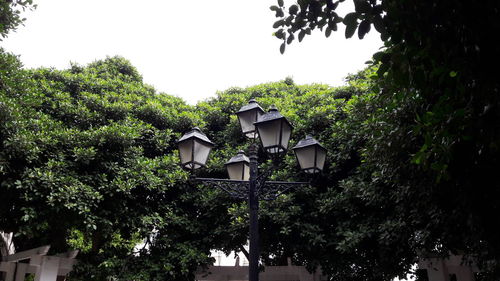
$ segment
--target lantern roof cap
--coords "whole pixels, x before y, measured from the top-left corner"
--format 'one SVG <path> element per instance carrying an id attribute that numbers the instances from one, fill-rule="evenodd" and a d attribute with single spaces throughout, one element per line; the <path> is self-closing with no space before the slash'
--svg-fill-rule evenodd
<path id="1" fill-rule="evenodd" d="M 255 99 L 250 99 L 248 104 L 241 107 L 240 109 L 236 114 L 252 110 L 256 109 L 263 113 L 264 113 L 264 111 L 261 106 L 257 103 Z"/>
<path id="2" fill-rule="evenodd" d="M 204 142 L 209 145 L 214 146 L 214 143 L 210 141 L 206 135 L 202 132 L 201 131 L 198 127 L 195 127 L 185 134 L 177 141 L 178 143 L 193 138 L 195 138 L 199 140 Z"/>
<path id="3" fill-rule="evenodd" d="M 248 163 L 250 162 L 249 158 L 248 158 L 243 150 L 240 150 L 236 156 L 234 156 L 227 162 L 224 164 L 226 165 L 230 164 L 243 162 Z"/>
<path id="4" fill-rule="evenodd" d="M 272 121 L 280 119 L 283 119 L 290 125 L 287 119 L 283 116 L 280 113 L 274 105 L 273 105 L 266 114 L 263 115 L 258 118 L 257 122 L 254 123 L 254 125 Z"/>
<path id="5" fill-rule="evenodd" d="M 291 149 L 297 149 L 305 147 L 312 146 L 316 145 L 326 150 L 318 141 L 311 136 L 307 134 L 306 138 L 299 141 L 296 146 L 295 146 Z"/>

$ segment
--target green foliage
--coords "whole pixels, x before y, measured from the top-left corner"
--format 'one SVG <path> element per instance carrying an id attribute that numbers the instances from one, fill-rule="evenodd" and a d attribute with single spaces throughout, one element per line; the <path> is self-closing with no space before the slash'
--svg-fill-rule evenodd
<path id="1" fill-rule="evenodd" d="M 233 200 L 221 191 L 193 183 L 177 165 L 175 140 L 185 131 L 197 124 L 217 144 L 206 168 L 198 176 L 225 178 L 224 162 L 247 145 L 233 113 L 254 97 L 265 109 L 274 104 L 295 126 L 291 145 L 310 133 L 328 148 L 327 165 L 323 175 L 313 179 L 315 186 L 290 192 L 275 201 L 262 203 L 261 221 L 262 259 L 268 266 L 285 264 L 287 256 L 313 270 L 318 264 L 334 280 L 387 280 L 397 275 L 404 275 L 422 252 L 461 253 L 477 256 L 486 274 L 496 273 L 500 253 L 500 234 L 496 228 L 499 192 L 495 174 L 498 167 L 499 114 L 498 81 L 494 66 L 498 65 L 498 48 L 486 37 L 498 30 L 496 3 L 446 2 L 433 4 L 395 1 L 355 1 L 355 10 L 341 18 L 335 11 L 340 2 L 304 0 L 286 8 L 282 0 L 270 9 L 280 18 L 275 24 L 276 36 L 282 40 L 281 51 L 297 37 L 300 41 L 315 28 L 324 29 L 326 37 L 342 23 L 346 26 L 346 37 L 363 37 L 373 29 L 381 34 L 386 47 L 374 56 L 374 66 L 347 77 L 345 87 L 333 88 L 323 85 L 296 85 L 291 79 L 244 88 L 231 88 L 194 107 L 186 105 L 181 99 L 158 93 L 151 87 L 143 84 L 140 73 L 123 58 L 113 57 L 84 66 L 73 65 L 67 70 L 40 69 L 24 71 L 15 56 L 0 51 L 0 163 L 2 204 L 0 208 L 0 229 L 16 232 L 16 247 L 23 249 L 48 243 L 58 252 L 75 246 L 82 250 L 80 267 L 74 274 L 74 279 L 166 280 L 192 279 L 195 269 L 211 262 L 209 250 L 240 251 L 247 240 L 247 203 Z M 293 155 L 287 154 L 273 180 L 308 180 L 299 171 Z M 270 167 L 270 160 L 260 151 L 262 170 Z M 134 248 L 144 238 L 146 247 Z"/>
<path id="2" fill-rule="evenodd" d="M 2 125 L 2 192 L 8 203 L 1 206 L 0 229 L 17 232 L 16 247 L 23 249 L 46 243 L 52 245 L 56 252 L 75 247 L 81 249 L 80 265 L 73 274 L 74 279 L 164 280 L 193 279 L 196 268 L 211 263 L 209 250 L 240 251 L 248 238 L 248 220 L 246 202 L 232 200 L 224 192 L 189 182 L 177 164 L 175 140 L 192 125 L 200 125 L 216 145 L 206 169 L 199 172 L 198 176 L 225 178 L 224 163 L 240 149 L 246 149 L 248 143 L 242 135 L 234 113 L 253 97 L 265 108 L 275 105 L 295 125 L 291 146 L 310 133 L 326 146 L 329 152 L 325 174 L 315 179 L 317 188 L 306 188 L 280 197 L 277 201 L 262 204 L 261 215 L 262 259 L 269 265 L 282 265 L 289 256 L 298 264 L 305 264 L 311 269 L 318 265 L 335 279 L 392 277 L 410 265 L 411 257 L 403 249 L 394 256 L 392 249 L 406 237 L 391 235 L 390 228 L 405 226 L 395 219 L 388 221 L 377 203 L 393 209 L 395 205 L 375 192 L 367 192 L 370 183 L 365 182 L 369 169 L 360 170 L 360 166 L 368 152 L 366 145 L 370 139 L 372 115 L 375 111 L 372 77 L 377 69 L 370 69 L 348 76 L 346 87 L 333 88 L 323 85 L 296 85 L 291 78 L 278 82 L 226 90 L 192 108 L 177 98 L 157 93 L 150 87 L 143 84 L 136 70 L 123 58 L 114 57 L 85 66 L 74 65 L 68 70 L 41 69 L 22 71 L 15 57 L 5 54 L 4 70 L 13 80 L 6 80 L 2 96 L 4 121 Z M 281 169 L 272 176 L 274 180 L 308 180 L 299 170 L 292 154 L 288 154 L 281 163 Z M 270 160 L 260 151 L 263 170 L 270 167 Z M 134 248 L 143 239 L 146 247 Z M 401 261 L 398 268 L 390 263 L 395 260 Z M 366 216 L 366 212 L 372 212 L 376 217 Z M 393 257 L 380 260 L 380 255 Z"/>
<path id="3" fill-rule="evenodd" d="M 401 214 L 400 218 L 390 220 L 398 222 L 390 235 L 405 237 L 414 252 L 436 251 L 442 254 L 455 253 L 468 254 L 478 258 L 485 272 L 498 272 L 500 256 L 499 232 L 494 227 L 499 204 L 498 182 L 495 176 L 499 166 L 500 108 L 498 73 L 500 47 L 490 40 L 490 34 L 497 34 L 500 30 L 499 20 L 499 2 L 453 1 L 429 2 L 381 0 L 353 0 L 355 9 L 342 17 L 336 14 L 337 6 L 345 1 L 304 1 L 298 3 L 298 7 L 290 6 L 288 14 L 284 5 L 270 7 L 278 16 L 276 37 L 288 43 L 293 42 L 293 34 L 299 34 L 299 40 L 316 28 L 324 30 L 326 37 L 341 21 L 345 26 L 345 37 L 350 38 L 357 32 L 360 39 L 374 27 L 384 42 L 384 49 L 373 56 L 374 64 L 379 68 L 375 76 L 377 83 L 372 90 L 378 94 L 372 104 L 377 106 L 366 121 L 370 130 L 366 132 L 368 143 L 363 152 L 364 162 L 360 170 L 365 177 L 352 178 L 345 182 L 354 187 L 368 183 L 371 190 L 380 190 L 370 195 L 399 203 L 390 208 L 381 199 L 379 203 L 385 208 Z M 380 219 L 376 213 L 374 219 Z"/>
<path id="4" fill-rule="evenodd" d="M 21 12 L 22 12 L 28 9 L 29 10 L 36 8 L 36 5 L 34 5 L 32 0 L 16 0 L 10 1 L 4 0 L 0 2 L 0 41 L 7 36 L 8 32 L 15 31 L 17 27 L 23 23 L 25 19 L 21 17 Z"/>
<path id="5" fill-rule="evenodd" d="M 81 267 L 75 277 L 99 280 L 112 276 L 130 280 L 143 271 L 140 267 L 132 267 L 121 276 L 122 269 L 138 260 L 149 259 L 149 255 L 174 251 L 170 256 L 161 256 L 161 262 L 172 264 L 168 269 L 173 281 L 192 273 L 200 264 L 208 262 L 212 236 L 205 232 L 211 230 L 210 219 L 194 225 L 185 223 L 194 220 L 203 209 L 193 207 L 191 201 L 183 198 L 190 196 L 185 174 L 177 165 L 175 140 L 185 131 L 202 121 L 191 107 L 178 98 L 156 92 L 152 87 L 144 85 L 136 69 L 123 58 L 115 57 L 62 71 L 50 69 L 22 70 L 16 57 L 2 51 L 0 69 L 0 162 L 2 203 L 0 207 L 0 230 L 16 233 L 15 245 L 19 250 L 50 243 L 54 252 L 65 251 L 73 247 L 81 249 Z M 151 241 L 143 255 L 134 255 L 134 246 L 145 237 L 149 237 L 155 232 L 162 238 Z M 193 245 L 189 243 L 205 239 L 208 243 Z M 186 254 L 181 263 L 176 260 L 181 253 Z M 158 274 L 157 279 L 166 280 Z M 150 276 L 143 280 L 155 279 Z M 183 236 L 182 232 L 191 233 Z"/>

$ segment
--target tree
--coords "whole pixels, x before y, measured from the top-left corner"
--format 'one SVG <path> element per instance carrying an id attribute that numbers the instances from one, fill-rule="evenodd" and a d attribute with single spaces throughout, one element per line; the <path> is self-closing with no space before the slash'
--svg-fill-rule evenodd
<path id="1" fill-rule="evenodd" d="M 0 37 L 4 38 L 7 37 L 8 32 L 16 30 L 17 27 L 23 23 L 25 19 L 21 17 L 21 12 L 29 9 L 33 9 L 37 7 L 34 5 L 32 0 L 4 0 L 0 2 Z"/>
<path id="2" fill-rule="evenodd" d="M 387 271 L 390 258 L 381 271 L 378 256 L 393 250 L 376 239 L 362 240 L 361 235 L 375 237 L 387 229 L 375 230 L 369 227 L 385 221 L 364 216 L 364 211 L 379 208 L 361 204 L 357 198 L 358 189 L 343 190 L 341 184 L 357 175 L 369 127 L 364 125 L 375 107 L 371 106 L 373 81 L 365 77 L 373 76 L 374 70 L 370 69 L 348 78 L 349 85 L 333 89 L 324 85 L 295 85 L 292 79 L 245 88 L 231 88 L 193 108 L 184 104 L 180 99 L 157 93 L 143 83 L 137 71 L 124 58 L 114 57 L 85 66 L 74 65 L 68 70 L 43 69 L 23 71 L 15 56 L 5 54 L 5 82 L 2 91 L 2 170 L 2 192 L 6 199 L 0 210 L 0 229 L 15 232 L 17 249 L 24 249 L 44 243 L 52 244 L 55 251 L 64 251 L 71 247 L 82 249 L 81 263 L 73 278 L 100 279 L 111 276 L 125 280 L 193 278 L 196 267 L 210 263 L 209 250 L 242 251 L 248 236 L 246 202 L 232 200 L 222 191 L 188 181 L 186 174 L 178 168 L 174 142 L 181 133 L 195 124 L 201 126 L 216 145 L 206 169 L 199 172 L 199 176 L 225 178 L 224 162 L 247 144 L 234 113 L 253 97 L 266 108 L 274 104 L 296 126 L 291 145 L 310 132 L 329 149 L 329 158 L 325 175 L 315 180 L 317 188 L 301 189 L 283 196 L 274 202 L 263 203 L 261 216 L 262 258 L 267 265 L 285 265 L 287 257 L 292 257 L 294 263 L 307 265 L 311 270 L 318 265 L 327 273 L 340 279 L 391 276 L 401 267 Z M 286 180 L 308 180 L 299 173 L 293 154 L 288 154 L 273 179 Z M 360 243 L 370 243 L 361 257 L 352 253 Z M 264 152 L 259 152 L 263 167 L 267 169 L 272 165 Z M 147 246 L 138 250 L 135 246 L 146 236 Z M 362 223 L 366 225 L 363 233 L 353 230 Z"/>
<path id="3" fill-rule="evenodd" d="M 74 248 L 80 249 L 80 265 L 73 277 L 88 280 L 101 280 L 112 276 L 125 280 L 177 280 L 190 277 L 199 266 L 211 262 L 209 252 L 219 239 L 211 232 L 218 224 L 213 222 L 221 216 L 205 209 L 214 208 L 201 198 L 204 193 L 193 192 L 194 186 L 186 182 L 187 174 L 178 167 L 175 141 L 182 133 L 196 124 L 202 126 L 203 122 L 191 107 L 179 98 L 158 93 L 151 87 L 144 84 L 136 69 L 124 58 L 113 57 L 84 66 L 74 65 L 69 69 L 60 71 L 51 69 L 22 70 L 16 57 L 2 51 L 0 74 L 0 165 L 1 179 L 0 230 L 15 233 L 14 243 L 18 250 L 49 244 L 55 253 Z M 144 238 L 147 246 L 141 249 L 135 248 Z"/>
<path id="4" fill-rule="evenodd" d="M 392 249 L 408 236 L 388 236 L 396 225 L 388 223 L 389 218 L 381 215 L 381 203 L 395 210 L 397 206 L 383 196 L 363 196 L 366 186 L 378 186 L 364 180 L 372 170 L 360 167 L 372 130 L 370 119 L 375 111 L 372 76 L 376 73 L 372 68 L 349 77 L 347 87 L 332 88 L 324 85 L 295 85 L 291 79 L 244 88 L 231 88 L 193 108 L 183 103 L 180 99 L 158 93 L 143 83 L 135 68 L 122 58 L 114 57 L 85 66 L 74 65 L 68 70 L 41 69 L 24 71 L 15 56 L 4 54 L 2 101 L 1 157 L 2 169 L 2 191 L 6 203 L 0 207 L 0 229 L 15 232 L 17 249 L 23 249 L 48 243 L 58 252 L 77 247 L 82 250 L 81 263 L 73 278 L 97 279 L 113 276 L 122 280 L 192 279 L 194 271 L 200 266 L 210 263 L 209 250 L 241 251 L 248 238 L 246 203 L 233 200 L 220 190 L 190 182 L 177 165 L 175 140 L 186 130 L 194 125 L 201 126 L 216 145 L 206 169 L 199 172 L 198 176 L 225 178 L 224 162 L 247 144 L 234 113 L 250 99 L 255 97 L 265 109 L 274 103 L 295 126 L 291 146 L 310 132 L 329 149 L 328 164 L 324 175 L 316 180 L 315 187 L 297 190 L 281 197 L 276 201 L 262 204 L 261 222 L 262 258 L 267 265 L 282 265 L 291 256 L 295 264 L 304 264 L 312 270 L 319 264 L 333 279 L 380 279 L 393 276 L 407 269 L 412 261 L 411 249 L 403 248 L 398 253 Z M 273 178 L 281 180 L 307 180 L 299 172 L 293 155 L 288 154 Z M 272 165 L 264 152 L 259 152 L 263 167 L 267 169 Z M 135 247 L 145 237 L 147 241 L 144 248 Z"/>
<path id="5" fill-rule="evenodd" d="M 499 166 L 500 108 L 498 70 L 500 47 L 490 39 L 490 34 L 497 34 L 499 30 L 499 3 L 492 1 L 478 3 L 474 1 L 435 2 L 353 0 L 355 10 L 342 17 L 335 12 L 344 1 L 299 1 L 297 5 L 285 6 L 283 1 L 279 0 L 278 5 L 271 8 L 279 19 L 275 24 L 277 38 L 283 41 L 281 51 L 298 36 L 299 42 L 314 29 L 322 29 L 327 37 L 340 23 L 344 24 L 346 38 L 352 37 L 357 32 L 359 39 L 374 28 L 379 33 L 385 45 L 384 50 L 373 55 L 374 64 L 378 66 L 377 84 L 373 87 L 378 96 L 372 103 L 376 106 L 370 119 L 371 132 L 367 132 L 369 141 L 365 147 L 360 175 L 364 174 L 364 178 L 348 179 L 349 186 L 365 186 L 366 190 L 358 190 L 357 195 L 369 192 L 371 197 L 386 199 L 398 208 L 387 208 L 386 218 L 390 218 L 395 210 L 401 214 L 397 219 L 387 220 L 396 226 L 391 236 L 408 238 L 400 242 L 414 251 L 437 251 L 442 254 L 461 253 L 477 257 L 486 272 L 498 271 L 500 242 L 498 230 L 492 226 L 497 224 L 499 186 L 494 173 Z M 380 219 L 379 214 L 374 214 L 373 219 Z"/>

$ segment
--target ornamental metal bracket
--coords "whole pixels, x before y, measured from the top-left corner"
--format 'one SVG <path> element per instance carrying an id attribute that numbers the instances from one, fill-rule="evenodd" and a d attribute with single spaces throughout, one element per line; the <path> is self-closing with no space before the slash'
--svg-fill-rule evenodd
<path id="1" fill-rule="evenodd" d="M 302 187 L 307 187 L 311 183 L 307 182 L 297 182 L 275 181 L 267 181 L 262 184 L 263 185 L 259 184 L 258 189 L 259 198 L 263 200 L 268 200 L 266 201 L 274 200 L 282 194 L 291 189 Z"/>
<path id="2" fill-rule="evenodd" d="M 227 193 L 233 198 L 247 200 L 249 195 L 249 181 L 234 180 L 226 179 L 204 178 L 195 178 L 196 181 L 208 187 L 216 187 L 221 189 Z M 301 187 L 309 186 L 310 182 L 297 182 L 275 181 L 257 181 L 257 192 L 260 200 L 274 200 L 282 194 L 291 189 Z"/>
<path id="3" fill-rule="evenodd" d="M 232 197 L 238 199 L 248 199 L 249 182 L 240 180 L 221 179 L 209 178 L 195 178 L 196 181 L 208 187 L 216 187 L 221 189 L 227 193 Z"/>

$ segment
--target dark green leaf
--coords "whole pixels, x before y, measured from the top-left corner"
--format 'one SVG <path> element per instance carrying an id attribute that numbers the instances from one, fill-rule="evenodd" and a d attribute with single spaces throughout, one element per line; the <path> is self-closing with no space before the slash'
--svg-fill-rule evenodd
<path id="1" fill-rule="evenodd" d="M 327 26 L 325 31 L 325 35 L 327 38 L 331 35 L 332 29 L 331 30 L 329 26 Z"/>
<path id="2" fill-rule="evenodd" d="M 299 9 L 297 5 L 291 5 L 289 8 L 289 13 L 293 15 L 296 15 Z"/>
<path id="3" fill-rule="evenodd" d="M 282 19 L 277 21 L 273 24 L 273 28 L 277 28 L 284 25 L 284 19 L 283 21 Z"/>
<path id="4" fill-rule="evenodd" d="M 382 58 L 385 53 L 386 52 L 381 51 L 379 52 L 377 52 L 372 56 L 375 61 L 376 62 L 380 62 Z"/>
<path id="5" fill-rule="evenodd" d="M 275 34 L 276 37 L 280 39 L 283 39 L 284 37 L 284 31 L 283 29 L 279 29 Z"/>
<path id="6" fill-rule="evenodd" d="M 346 25 L 345 36 L 347 38 L 351 38 L 355 32 L 357 28 L 357 22 L 353 23 L 352 23 L 348 25 Z"/>
<path id="7" fill-rule="evenodd" d="M 385 31 L 385 26 L 384 26 L 382 17 L 379 15 L 375 15 L 372 19 L 373 24 L 376 30 L 380 33 L 386 32 Z"/>
<path id="8" fill-rule="evenodd" d="M 300 43 L 303 39 L 306 33 L 305 30 L 301 30 L 299 33 L 298 38 L 298 39 Z"/>
<path id="9" fill-rule="evenodd" d="M 371 7 L 370 3 L 366 0 L 354 0 L 355 8 L 356 12 L 359 13 L 368 13 L 371 11 Z"/>
<path id="10" fill-rule="evenodd" d="M 363 39 L 366 34 L 370 31 L 371 25 L 369 21 L 367 20 L 363 20 L 360 24 L 358 30 L 358 35 L 359 39 Z"/>
<path id="11" fill-rule="evenodd" d="M 270 10 L 276 12 L 280 10 L 282 10 L 277 6 L 273 6 L 275 5 L 271 6 L 270 5 Z"/>
<path id="12" fill-rule="evenodd" d="M 343 23 L 346 25 L 351 25 L 355 23 L 357 23 L 358 15 L 358 13 L 354 12 L 350 12 L 352 13 L 348 13 L 343 19 Z"/>

